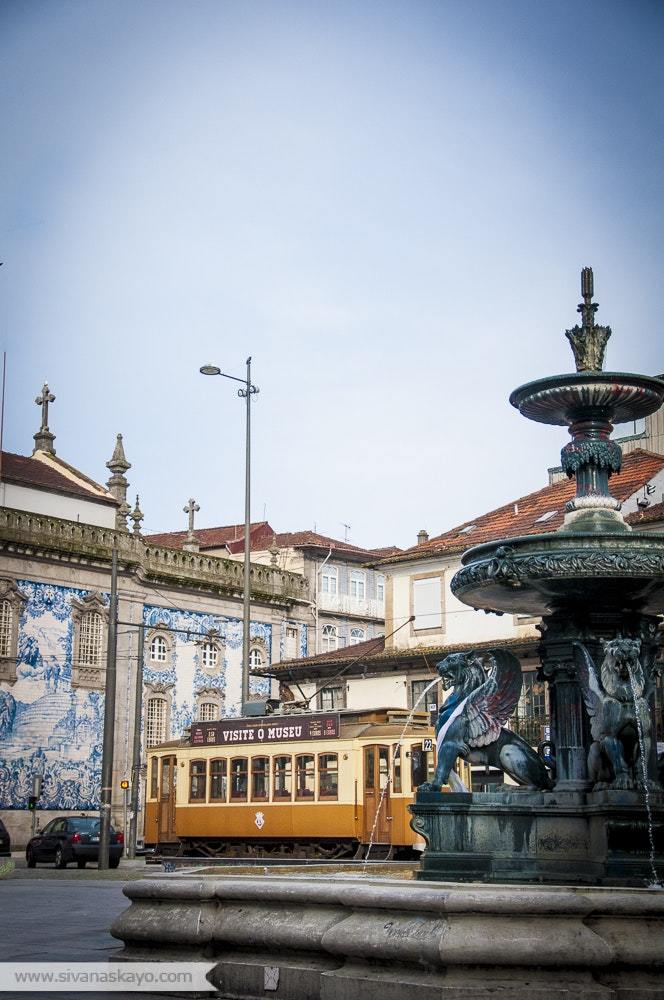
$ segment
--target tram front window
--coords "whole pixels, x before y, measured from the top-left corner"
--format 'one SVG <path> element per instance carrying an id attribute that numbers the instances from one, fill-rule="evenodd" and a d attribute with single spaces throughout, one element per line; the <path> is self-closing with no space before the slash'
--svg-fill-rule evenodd
<path id="1" fill-rule="evenodd" d="M 264 800 L 268 798 L 269 770 L 269 757 L 253 757 L 251 765 L 252 781 L 251 800 Z"/>
<path id="2" fill-rule="evenodd" d="M 292 758 L 289 756 L 277 756 L 274 760 L 274 784 L 273 797 L 275 800 L 280 799 L 285 799 L 290 800 L 292 795 Z"/>
<path id="3" fill-rule="evenodd" d="M 231 800 L 247 800 L 248 778 L 248 762 L 247 758 L 236 758 L 231 761 Z"/>
<path id="4" fill-rule="evenodd" d="M 301 755 L 296 758 L 296 798 L 313 798 L 315 791 L 315 759 L 313 755 Z"/>
<path id="5" fill-rule="evenodd" d="M 332 799 L 337 799 L 338 795 L 338 758 L 336 754 L 319 754 L 319 798 Z"/>

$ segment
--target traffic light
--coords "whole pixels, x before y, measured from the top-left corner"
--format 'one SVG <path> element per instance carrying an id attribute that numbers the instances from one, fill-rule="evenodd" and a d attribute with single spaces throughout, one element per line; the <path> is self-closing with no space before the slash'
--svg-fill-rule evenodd
<path id="1" fill-rule="evenodd" d="M 36 811 L 39 799 L 37 795 L 31 795 L 28 799 L 28 811 Z"/>
<path id="2" fill-rule="evenodd" d="M 126 790 L 129 788 L 129 781 L 127 780 L 121 780 L 120 784 L 121 788 L 121 789 Z"/>

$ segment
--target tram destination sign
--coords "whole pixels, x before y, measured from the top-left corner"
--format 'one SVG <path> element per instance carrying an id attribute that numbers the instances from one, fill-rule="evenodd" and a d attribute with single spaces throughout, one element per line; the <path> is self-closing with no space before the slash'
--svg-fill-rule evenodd
<path id="1" fill-rule="evenodd" d="M 267 744 L 285 741 L 309 741 L 338 738 L 340 729 L 339 714 L 274 716 L 255 719 L 230 719 L 205 723 L 192 723 L 190 741 L 192 746 L 213 745 L 237 745 L 245 743 Z"/>

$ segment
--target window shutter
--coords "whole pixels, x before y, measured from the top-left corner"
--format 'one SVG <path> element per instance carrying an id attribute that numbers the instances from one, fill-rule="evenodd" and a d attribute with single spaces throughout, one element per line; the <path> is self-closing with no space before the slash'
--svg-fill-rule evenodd
<path id="1" fill-rule="evenodd" d="M 413 580 L 413 612 L 415 616 L 414 629 L 418 630 L 438 628 L 442 628 L 442 581 L 440 577 Z"/>

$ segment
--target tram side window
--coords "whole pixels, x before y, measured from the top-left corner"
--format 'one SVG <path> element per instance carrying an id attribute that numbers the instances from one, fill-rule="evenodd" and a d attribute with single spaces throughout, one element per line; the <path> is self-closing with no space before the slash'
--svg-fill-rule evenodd
<path id="1" fill-rule="evenodd" d="M 411 779 L 413 790 L 427 780 L 428 764 L 428 752 L 424 751 L 421 744 L 413 744 L 411 747 Z"/>
<path id="2" fill-rule="evenodd" d="M 205 801 L 206 789 L 206 760 L 193 760 L 190 764 L 190 780 L 189 801 Z"/>
<path id="3" fill-rule="evenodd" d="M 212 759 L 210 766 L 210 800 L 219 801 L 226 801 L 227 797 L 227 761 L 224 759 Z"/>
<path id="4" fill-rule="evenodd" d="M 247 800 L 248 775 L 248 762 L 247 758 L 236 758 L 231 761 L 231 800 Z"/>
<path id="5" fill-rule="evenodd" d="M 159 787 L 158 782 L 158 774 L 159 760 L 155 755 L 151 761 L 150 784 L 150 797 L 153 799 L 157 799 Z"/>
<path id="6" fill-rule="evenodd" d="M 251 786 L 251 797 L 253 801 L 260 800 L 266 800 L 268 797 L 269 775 L 269 757 L 252 757 L 251 766 L 252 783 Z"/>
<path id="7" fill-rule="evenodd" d="M 315 759 L 313 755 L 301 755 L 296 757 L 296 799 L 309 798 L 313 798 L 315 790 Z"/>
<path id="8" fill-rule="evenodd" d="M 396 793 L 402 793 L 402 775 L 401 752 L 401 748 L 400 744 L 395 744 L 393 748 L 393 791 Z"/>
<path id="9" fill-rule="evenodd" d="M 273 797 L 275 800 L 280 799 L 286 799 L 290 800 L 292 796 L 292 758 L 289 756 L 277 756 L 274 760 L 274 774 Z"/>
<path id="10" fill-rule="evenodd" d="M 319 798 L 324 799 L 338 799 L 338 754 L 327 753 L 319 755 L 318 759 L 319 769 Z"/>

